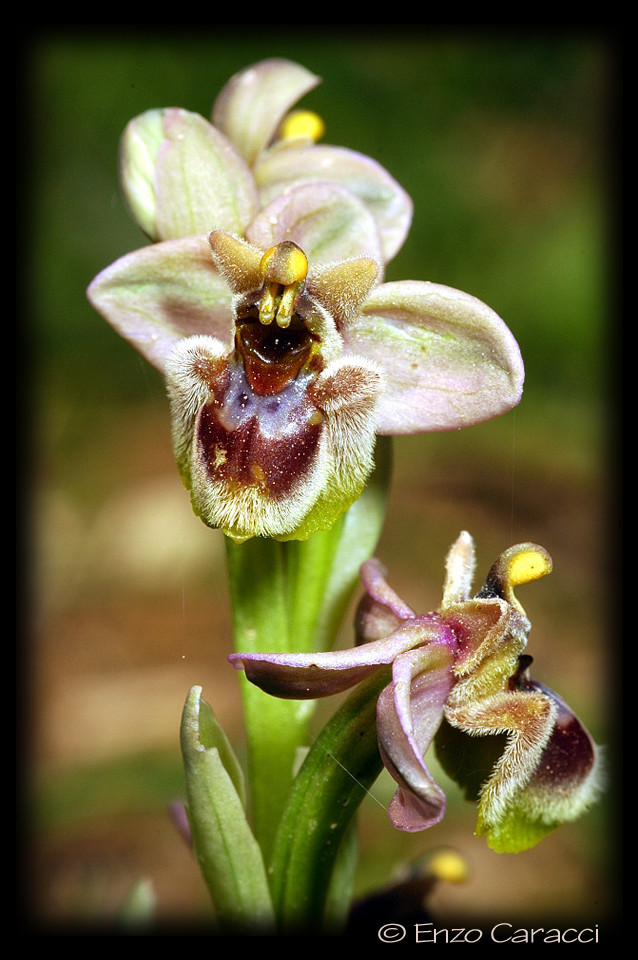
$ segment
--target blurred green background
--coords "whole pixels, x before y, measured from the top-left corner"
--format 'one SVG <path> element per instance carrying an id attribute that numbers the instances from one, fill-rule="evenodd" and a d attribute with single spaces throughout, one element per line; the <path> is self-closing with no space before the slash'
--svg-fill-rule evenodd
<path id="1" fill-rule="evenodd" d="M 189 923 L 207 915 L 208 904 L 195 866 L 168 819 L 166 806 L 182 790 L 177 727 L 186 692 L 197 682 L 241 750 L 242 734 L 236 675 L 224 662 L 232 647 L 222 543 L 193 517 L 172 459 L 162 379 L 94 313 L 84 297 L 87 284 L 104 266 L 145 242 L 120 199 L 116 161 L 119 137 L 128 119 L 151 107 L 181 106 L 209 117 L 214 98 L 235 71 L 269 56 L 297 59 L 324 80 L 304 101 L 326 119 L 326 141 L 373 155 L 414 198 L 414 224 L 406 244 L 387 270 L 387 279 L 428 279 L 460 288 L 484 300 L 504 318 L 522 346 L 527 383 L 521 406 L 495 422 L 452 434 L 400 439 L 395 446 L 395 477 L 385 532 L 378 550 L 396 589 L 417 609 L 431 609 L 439 602 L 445 553 L 462 528 L 476 538 L 480 571 L 486 571 L 500 550 L 521 539 L 541 542 L 555 558 L 553 576 L 526 589 L 521 599 L 534 624 L 530 644 L 537 678 L 560 690 L 602 743 L 611 738 L 608 687 L 615 639 L 607 599 L 610 589 L 613 466 L 613 353 L 618 327 L 609 265 L 613 256 L 614 49 L 592 33 L 534 28 L 391 26 L 212 26 L 151 28 L 98 26 L 51 28 L 33 36 L 20 53 L 20 90 L 23 142 L 20 296 L 25 305 L 21 352 L 28 439 L 25 445 L 32 478 L 25 510 L 28 612 L 24 654 L 29 783 L 27 813 L 29 917 L 46 926 L 110 923 L 138 877 L 151 878 L 161 921 Z M 431 834 L 406 837 L 392 832 L 383 808 L 393 789 L 383 776 L 363 809 L 359 893 L 384 883 L 398 864 L 442 844 L 453 844 L 469 862 L 468 882 L 436 891 L 436 917 L 460 916 L 467 926 L 485 916 L 606 923 L 614 900 L 613 789 L 593 812 L 519 857 L 497 856 L 473 837 L 473 810 L 449 787 L 449 814 Z"/>

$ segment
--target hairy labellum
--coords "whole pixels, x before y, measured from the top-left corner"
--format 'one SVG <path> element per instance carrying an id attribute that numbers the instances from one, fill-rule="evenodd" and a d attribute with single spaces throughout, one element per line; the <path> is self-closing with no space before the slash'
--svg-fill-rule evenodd
<path id="1" fill-rule="evenodd" d="M 167 362 L 167 380 L 173 416 L 176 455 L 184 481 L 190 489 L 195 510 L 205 522 L 238 541 L 257 535 L 283 539 L 301 539 L 329 526 L 360 494 L 372 468 L 376 426 L 375 407 L 382 379 L 372 362 L 334 356 L 339 341 L 333 317 L 306 286 L 307 260 L 296 243 L 282 242 L 264 253 L 228 235 L 211 235 L 213 254 L 235 293 L 235 339 L 230 353 L 213 337 L 192 337 L 178 343 Z M 259 289 L 250 289 L 258 275 L 262 281 Z"/>

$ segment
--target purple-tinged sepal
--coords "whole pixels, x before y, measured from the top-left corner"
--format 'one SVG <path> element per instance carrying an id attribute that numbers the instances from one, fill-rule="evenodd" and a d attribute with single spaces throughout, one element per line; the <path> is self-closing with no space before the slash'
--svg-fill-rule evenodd
<path id="1" fill-rule="evenodd" d="M 211 226 L 241 234 L 260 208 L 258 194 L 252 172 L 230 140 L 200 115 L 176 107 L 149 110 L 130 121 L 121 138 L 119 154 L 120 177 L 125 198 L 133 216 L 149 238 L 155 242 L 209 233 Z"/>
<path id="2" fill-rule="evenodd" d="M 354 686 L 376 671 L 392 664 L 405 653 L 430 643 L 444 646 L 451 642 L 451 633 L 435 614 L 429 617 L 415 618 L 402 624 L 400 628 L 387 637 L 344 650 L 309 653 L 232 653 L 228 658 L 235 668 L 244 670 L 248 679 L 269 694 L 286 699 L 315 699 L 340 693 Z"/>
<path id="3" fill-rule="evenodd" d="M 431 642 L 402 654 L 393 662 L 392 681 L 379 696 L 377 711 L 379 750 L 385 766 L 397 783 L 398 788 L 388 808 L 389 819 L 397 829 L 412 832 L 424 830 L 438 823 L 444 816 L 446 805 L 445 794 L 432 778 L 424 759 L 441 721 L 442 712 L 453 682 L 451 669 L 455 650 L 455 641 L 451 634 L 441 642 Z"/>
<path id="4" fill-rule="evenodd" d="M 259 156 L 277 137 L 278 131 L 287 114 L 298 101 L 320 83 L 320 78 L 301 65 L 283 58 L 270 58 L 243 69 L 231 77 L 218 96 L 213 107 L 211 122 L 233 142 L 247 163 L 251 166 Z"/>
<path id="5" fill-rule="evenodd" d="M 518 404 L 522 395 L 524 370 L 519 347 L 505 323 L 490 307 L 471 295 L 439 284 L 407 280 L 382 284 L 374 289 L 357 317 L 344 333 L 346 350 L 382 363 L 384 357 L 392 357 L 391 373 L 380 407 L 380 432 L 395 435 L 449 430 L 469 426 L 502 414 Z"/>

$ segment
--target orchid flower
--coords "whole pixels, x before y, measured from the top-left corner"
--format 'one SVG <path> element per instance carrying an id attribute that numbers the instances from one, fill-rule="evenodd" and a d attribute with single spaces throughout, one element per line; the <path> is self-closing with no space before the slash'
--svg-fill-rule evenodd
<path id="1" fill-rule="evenodd" d="M 500 554 L 480 591 L 471 599 L 470 589 L 474 566 L 474 544 L 465 531 L 449 551 L 442 603 L 438 611 L 418 617 L 391 589 L 377 560 L 366 561 L 361 572 L 366 592 L 356 616 L 358 645 L 349 650 L 308 654 L 233 653 L 228 660 L 262 690 L 281 698 L 312 699 L 343 691 L 391 663 L 392 677 L 377 701 L 378 747 L 385 766 L 399 786 L 387 810 L 392 824 L 402 831 L 420 831 L 440 822 L 445 812 L 445 796 L 430 774 L 423 757 L 435 738 L 442 763 L 467 787 L 481 759 L 482 737 L 499 752 L 479 791 L 477 835 L 487 835 L 488 844 L 498 852 L 526 850 L 562 823 L 577 818 L 595 800 L 599 782 L 597 749 L 585 727 L 557 695 L 528 676 L 531 657 L 524 653 L 531 625 L 513 589 L 551 571 L 551 559 L 542 546 L 521 543 Z M 458 767 L 458 743 L 441 736 L 442 723 L 464 738 L 466 770 Z"/>
<path id="2" fill-rule="evenodd" d="M 170 398 L 176 459 L 197 516 L 238 543 L 254 536 L 302 540 L 332 525 L 361 494 L 373 466 L 376 435 L 458 429 L 497 416 L 519 403 L 524 372 L 518 346 L 505 324 L 490 308 L 472 296 L 436 283 L 413 281 L 383 282 L 385 265 L 404 240 L 412 214 L 410 200 L 385 170 L 369 158 L 342 148 L 315 145 L 298 119 L 284 120 L 287 109 L 318 80 L 298 65 L 276 60 L 256 65 L 233 78 L 218 98 L 213 113 L 215 124 L 178 108 L 151 111 L 133 120 L 123 135 L 121 158 L 122 179 L 131 210 L 154 243 L 116 261 L 93 280 L 87 295 L 98 311 L 166 377 Z"/>

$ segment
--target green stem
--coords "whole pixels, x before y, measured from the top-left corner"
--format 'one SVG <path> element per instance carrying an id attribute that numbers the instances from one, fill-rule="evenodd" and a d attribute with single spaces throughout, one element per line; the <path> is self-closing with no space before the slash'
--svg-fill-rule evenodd
<path id="1" fill-rule="evenodd" d="M 318 626 L 321 621 L 326 599 L 326 588 L 333 572 L 346 517 L 341 517 L 330 530 L 318 533 L 306 541 L 291 541 L 286 545 L 290 576 L 289 587 L 290 637 L 295 651 L 310 651 L 322 648 L 318 633 Z"/>
<path id="2" fill-rule="evenodd" d="M 241 677 L 241 688 L 245 723 L 247 735 L 254 833 L 266 856 L 270 848 L 277 822 L 290 787 L 298 748 L 307 742 L 307 731 L 310 709 L 307 703 L 278 700 L 265 694 Z M 256 538 L 239 545 L 227 540 L 227 556 L 233 614 L 235 650 L 283 652 L 290 649 L 287 572 L 285 553 L 286 544 L 263 538 Z"/>

